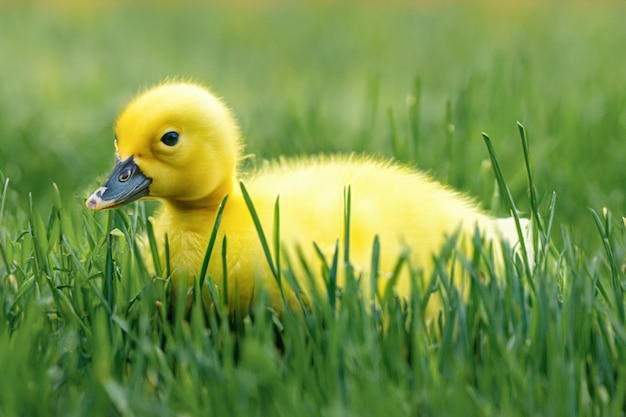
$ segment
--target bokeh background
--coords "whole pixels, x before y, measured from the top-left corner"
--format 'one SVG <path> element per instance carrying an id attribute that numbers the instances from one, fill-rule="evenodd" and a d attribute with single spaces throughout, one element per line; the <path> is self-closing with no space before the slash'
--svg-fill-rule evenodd
<path id="1" fill-rule="evenodd" d="M 600 245 L 588 208 L 606 207 L 618 215 L 625 215 L 626 106 L 625 1 L 585 2 L 270 2 L 116 2 L 16 2 L 0 3 L 0 173 L 11 182 L 7 210 L 23 210 L 31 201 L 43 211 L 50 207 L 54 183 L 58 184 L 65 207 L 80 216 L 85 198 L 106 175 L 114 162 L 112 127 L 117 113 L 134 94 L 164 79 L 181 78 L 208 85 L 232 106 L 243 128 L 251 164 L 280 155 L 344 152 L 366 153 L 414 164 L 478 199 L 487 208 L 505 215 L 501 206 L 492 207 L 493 179 L 481 133 L 486 131 L 492 139 L 511 190 L 521 209 L 528 211 L 527 183 L 517 121 L 523 123 L 529 133 L 532 164 L 544 214 L 552 193 L 556 192 L 555 225 L 568 229 L 578 245 Z"/>

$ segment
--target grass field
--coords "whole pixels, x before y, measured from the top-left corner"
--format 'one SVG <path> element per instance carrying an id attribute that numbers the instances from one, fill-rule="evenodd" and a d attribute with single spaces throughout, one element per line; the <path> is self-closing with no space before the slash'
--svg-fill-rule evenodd
<path id="1" fill-rule="evenodd" d="M 447 3 L 377 5 L 243 2 L 236 6 L 188 4 L 53 4 L 0 3 L 0 338 L 0 416 L 220 415 L 249 416 L 497 416 L 624 415 L 626 411 L 626 313 L 624 304 L 626 235 L 626 102 L 624 2 L 518 5 Z M 278 320 L 260 300 L 254 316 L 231 326 L 214 318 L 206 326 L 200 308 L 193 309 L 188 320 L 167 320 L 155 304 L 166 293 L 164 281 L 151 278 L 138 261 L 133 238 L 144 231 L 153 204 L 140 203 L 121 210 L 93 214 L 83 204 L 113 165 L 112 124 L 119 109 L 138 91 L 172 76 L 208 84 L 232 106 L 243 128 L 251 165 L 276 156 L 351 151 L 393 158 L 415 165 L 476 198 L 487 210 L 508 216 L 510 204 L 497 182 L 482 132 L 490 137 L 511 196 L 523 216 L 535 218 L 536 235 L 550 255 L 539 249 L 533 272 L 507 258 L 504 276 L 472 281 L 467 303 L 446 286 L 445 270 L 436 278 L 446 301 L 440 320 L 428 325 L 423 321 L 423 293 L 402 301 L 390 296 L 380 300 L 377 311 L 351 287 L 345 288 L 340 304 L 319 299 L 309 314 L 288 314 Z M 524 157 L 519 120 L 528 136 L 529 158 Z M 526 168 L 528 159 L 533 172 L 531 188 Z"/>

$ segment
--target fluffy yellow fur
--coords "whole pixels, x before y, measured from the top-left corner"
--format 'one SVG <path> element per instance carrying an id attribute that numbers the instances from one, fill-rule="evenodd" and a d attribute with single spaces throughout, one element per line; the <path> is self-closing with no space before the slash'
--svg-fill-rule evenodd
<path id="1" fill-rule="evenodd" d="M 164 237 L 168 238 L 173 281 L 179 284 L 186 279 L 192 280 L 199 273 L 220 202 L 228 195 L 209 271 L 218 285 L 222 282 L 221 240 L 227 236 L 227 266 L 230 298 L 229 306 L 246 306 L 259 285 L 263 285 L 270 295 L 270 302 L 279 309 L 282 303 L 238 182 L 242 180 L 251 196 L 264 228 L 270 239 L 273 228 L 275 202 L 279 196 L 281 242 L 287 256 L 297 265 L 296 248 L 300 248 L 310 268 L 316 275 L 316 285 L 323 288 L 319 258 L 314 249 L 314 242 L 320 247 L 330 263 L 337 242 L 343 246 L 344 214 L 344 191 L 349 185 L 351 192 L 350 254 L 355 270 L 369 277 L 373 240 L 378 235 L 381 248 L 379 289 L 384 289 L 400 253 L 406 249 L 413 266 L 423 268 L 425 280 L 433 270 L 432 256 L 440 251 L 446 238 L 458 231 L 466 238 L 478 228 L 490 238 L 502 237 L 515 244 L 517 237 L 512 221 L 495 220 L 482 213 L 469 199 L 435 181 L 425 174 L 404 166 L 357 156 L 326 156 L 275 162 L 255 172 L 239 175 L 236 167 L 241 153 L 240 131 L 229 109 L 205 88 L 190 83 L 165 83 L 136 97 L 120 115 L 116 125 L 116 148 L 120 162 L 132 157 L 141 173 L 150 180 L 148 196 L 162 201 L 163 205 L 154 220 L 154 229 L 162 252 Z M 395 290 L 401 295 L 407 295 L 411 289 L 408 274 L 403 272 Z M 161 140 L 167 132 L 177 132 L 179 139 L 175 145 L 167 145 Z M 88 204 L 91 208 L 106 208 L 95 193 Z M 431 314 L 438 308 L 437 303 L 430 303 Z M 290 302 L 294 301 L 293 295 L 287 291 Z"/>

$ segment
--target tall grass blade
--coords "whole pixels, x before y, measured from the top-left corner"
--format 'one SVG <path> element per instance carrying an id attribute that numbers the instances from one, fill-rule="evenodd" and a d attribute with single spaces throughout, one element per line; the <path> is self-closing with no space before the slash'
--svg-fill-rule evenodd
<path id="1" fill-rule="evenodd" d="M 533 177 L 533 174 L 530 159 L 529 144 L 527 134 L 524 126 L 518 121 L 517 124 L 520 135 L 526 170 L 529 189 L 531 211 L 534 218 L 537 222 L 537 226 L 542 233 L 545 233 L 539 212 L 538 204 L 537 193 Z"/>
<path id="2" fill-rule="evenodd" d="M 350 231 L 351 209 L 351 187 L 347 186 L 344 190 L 344 241 L 343 262 L 346 267 L 350 264 Z"/>
<path id="3" fill-rule="evenodd" d="M 110 316 L 112 316 L 115 310 L 116 303 L 115 296 L 116 292 L 115 283 L 115 269 L 113 257 L 113 232 L 108 232 L 106 239 L 106 252 L 103 287 L 102 292 L 106 300 L 105 306 Z M 107 230 L 112 230 L 112 222 L 113 216 L 109 214 L 108 221 Z"/>
<path id="4" fill-rule="evenodd" d="M 378 293 L 378 280 L 380 257 L 380 243 L 378 235 L 375 235 L 372 250 L 371 263 L 370 270 L 371 274 L 370 279 L 370 301 L 373 307 L 375 303 Z"/>
<path id="5" fill-rule="evenodd" d="M 278 270 L 278 266 L 280 246 L 278 233 L 279 231 L 278 225 L 279 219 L 279 203 L 278 196 L 275 205 L 274 217 L 275 221 L 274 228 L 274 238 L 275 248 L 278 252 L 276 254 L 276 262 L 272 257 L 268 242 L 264 233 L 261 222 L 250 196 L 246 189 L 244 183 L 240 181 L 241 190 L 246 204 L 250 213 L 262 247 L 266 260 L 277 285 L 284 303 L 284 307 L 288 309 L 288 305 L 281 279 L 280 271 Z"/>
<path id="6" fill-rule="evenodd" d="M 483 138 L 487 147 L 497 181 L 500 190 L 505 193 L 506 199 L 509 206 L 509 212 L 513 216 L 524 262 L 525 273 L 529 283 L 531 282 L 530 277 L 532 276 L 530 266 L 530 260 L 528 254 L 528 250 L 526 246 L 525 235 L 521 228 L 519 213 L 509 189 L 505 181 L 490 138 L 486 133 L 482 133 Z"/>
<path id="7" fill-rule="evenodd" d="M 2 192 L 0 196 L 0 224 L 4 223 L 3 222 L 4 215 L 6 203 L 6 200 L 9 187 L 9 178 L 5 178 L 7 179 L 4 179 L 3 184 Z M 3 178 L 1 174 L 0 172 L 0 178 Z"/>
<path id="8" fill-rule="evenodd" d="M 335 312 L 336 299 L 337 295 L 338 262 L 339 256 L 339 241 L 337 240 L 334 247 L 333 257 L 330 266 L 328 263 L 322 250 L 316 242 L 313 242 L 315 251 L 322 265 L 322 274 L 325 278 L 326 293 L 329 304 L 332 311 Z"/>
<path id="9" fill-rule="evenodd" d="M 217 210 L 216 216 L 205 254 L 201 268 L 199 278 L 199 282 L 200 288 L 202 288 L 205 280 L 209 265 L 210 260 L 213 250 L 222 218 L 222 214 L 226 204 L 228 197 L 227 193 L 222 200 Z"/>
<path id="10" fill-rule="evenodd" d="M 261 243 L 264 254 L 267 262 L 273 275 L 277 282 L 279 276 L 275 266 L 267 240 L 263 231 L 263 228 L 256 210 L 248 192 L 243 182 L 240 182 L 240 186 L 245 202 L 252 217 L 253 222 Z"/>
<path id="11" fill-rule="evenodd" d="M 623 323 L 626 316 L 623 299 L 624 299 L 624 289 L 622 285 L 623 273 L 615 256 L 611 241 L 611 225 L 612 219 L 609 211 L 604 209 L 602 218 L 598 215 L 596 211 L 591 208 L 589 209 L 600 235 L 607 259 L 609 264 L 612 288 L 613 289 L 612 293 L 614 297 L 615 307 L 617 309 L 621 322 Z"/>
<path id="12" fill-rule="evenodd" d="M 146 231 L 148 239 L 151 256 L 153 263 L 156 277 L 164 278 L 160 259 L 158 252 L 158 248 L 152 222 L 149 219 L 146 223 Z"/>
<path id="13" fill-rule="evenodd" d="M 282 287 L 281 267 L 280 256 L 281 251 L 280 230 L 280 198 L 281 197 L 277 196 L 274 207 L 274 216 L 273 233 L 273 237 L 275 265 L 276 279 L 280 287 Z"/>
<path id="14" fill-rule="evenodd" d="M 222 241 L 222 247 L 221 258 L 222 264 L 222 275 L 223 279 L 222 282 L 222 286 L 223 298 L 222 296 L 223 306 L 230 302 L 229 301 L 228 278 L 228 274 L 227 251 L 227 237 L 225 234 Z"/>

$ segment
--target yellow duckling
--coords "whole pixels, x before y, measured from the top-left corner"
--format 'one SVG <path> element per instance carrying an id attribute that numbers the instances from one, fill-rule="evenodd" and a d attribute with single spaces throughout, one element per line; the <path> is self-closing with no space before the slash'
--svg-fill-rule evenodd
<path id="1" fill-rule="evenodd" d="M 297 247 L 315 276 L 315 283 L 321 291 L 324 287 L 320 258 L 314 245 L 319 247 L 330 264 L 337 244 L 343 246 L 345 190 L 349 185 L 351 192 L 350 231 L 350 258 L 354 269 L 368 280 L 374 239 L 377 235 L 380 243 L 379 290 L 385 289 L 400 253 L 407 250 L 411 265 L 422 268 L 425 283 L 433 270 L 433 255 L 439 252 L 448 237 L 458 232 L 467 240 L 478 228 L 489 239 L 505 238 L 513 248 L 517 241 L 517 233 L 512 219 L 494 219 L 484 214 L 467 198 L 449 189 L 422 173 L 406 167 L 356 156 L 319 157 L 277 162 L 241 177 L 237 169 L 242 149 L 240 130 L 231 112 L 223 102 L 203 87 L 188 83 L 165 83 L 147 91 L 135 98 L 119 116 L 115 129 L 115 143 L 118 162 L 106 183 L 89 197 L 86 205 L 93 210 L 114 208 L 144 197 L 158 198 L 163 204 L 154 221 L 154 228 L 162 258 L 165 238 L 167 234 L 173 283 L 190 285 L 200 271 L 220 203 L 228 195 L 223 211 L 217 239 L 208 269 L 216 284 L 221 284 L 224 268 L 222 257 L 222 240 L 226 237 L 229 307 L 247 306 L 258 285 L 263 285 L 270 296 L 270 303 L 280 311 L 282 302 L 276 281 L 265 257 L 255 225 L 239 184 L 240 178 L 248 191 L 264 230 L 271 243 L 276 201 L 279 197 L 281 247 L 293 265 L 299 265 Z M 408 272 L 403 272 L 397 282 L 395 290 L 401 295 L 409 294 L 411 286 Z M 303 272 L 300 284 L 306 291 L 309 281 Z M 293 292 L 286 291 L 289 303 L 295 302 Z M 430 313 L 436 311 L 438 303 L 430 303 Z M 367 294 L 369 284 L 363 284 L 363 291 Z"/>

